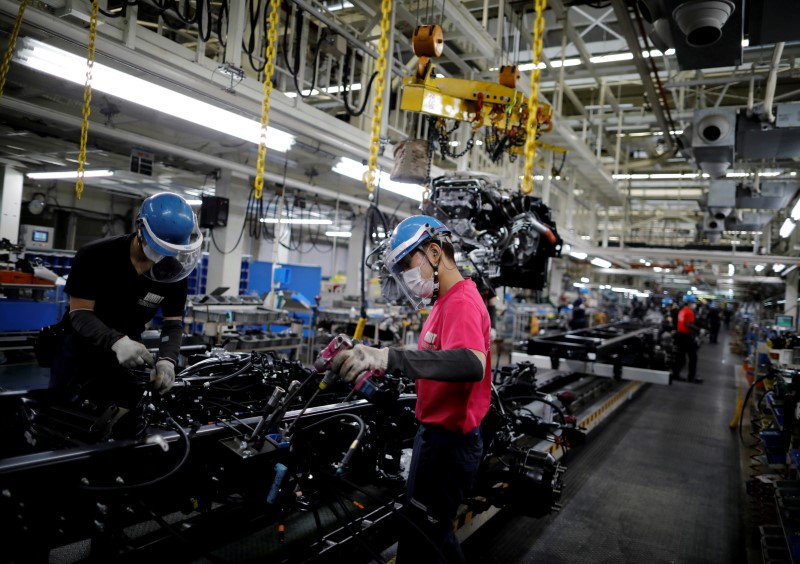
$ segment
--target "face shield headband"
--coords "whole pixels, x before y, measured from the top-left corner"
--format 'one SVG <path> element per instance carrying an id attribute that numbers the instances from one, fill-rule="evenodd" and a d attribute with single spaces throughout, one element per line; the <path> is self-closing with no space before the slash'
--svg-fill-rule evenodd
<path id="1" fill-rule="evenodd" d="M 156 264 L 144 274 L 155 281 L 167 283 L 181 280 L 187 277 L 194 269 L 201 258 L 203 237 L 196 223 L 194 224 L 193 231 L 187 244 L 176 244 L 160 239 L 149 226 L 146 218 L 140 218 L 140 232 L 145 244 L 142 248 L 146 256 Z M 160 260 L 152 260 L 156 258 Z"/>

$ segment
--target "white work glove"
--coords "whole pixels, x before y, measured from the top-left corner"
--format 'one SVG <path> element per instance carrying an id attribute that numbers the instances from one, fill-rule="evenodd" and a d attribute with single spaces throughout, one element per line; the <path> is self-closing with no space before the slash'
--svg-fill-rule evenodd
<path id="1" fill-rule="evenodd" d="M 156 362 L 155 367 L 151 370 L 150 379 L 154 384 L 154 389 L 159 391 L 160 395 L 166 392 L 173 386 L 175 378 L 175 368 L 173 362 L 163 359 Z"/>
<path id="2" fill-rule="evenodd" d="M 134 368 L 146 363 L 152 367 L 154 361 L 153 356 L 142 343 L 134 341 L 125 335 L 110 347 L 115 354 L 120 365 L 126 368 Z"/>
<path id="3" fill-rule="evenodd" d="M 366 371 L 372 369 L 380 369 L 387 371 L 389 348 L 378 349 L 358 344 L 353 349 L 349 349 L 339 352 L 333 359 L 331 369 L 336 373 L 346 382 L 352 382 L 361 374 Z"/>

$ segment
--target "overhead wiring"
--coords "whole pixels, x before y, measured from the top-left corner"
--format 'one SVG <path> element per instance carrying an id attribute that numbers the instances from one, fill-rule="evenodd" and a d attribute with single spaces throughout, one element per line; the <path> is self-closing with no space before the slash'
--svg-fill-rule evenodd
<path id="1" fill-rule="evenodd" d="M 327 29 L 320 29 L 318 33 L 318 38 L 314 50 L 312 66 L 312 82 L 309 90 L 309 94 L 304 95 L 300 76 L 299 78 L 301 60 L 305 57 L 305 53 L 300 53 L 302 34 L 302 30 L 304 23 L 304 16 L 303 11 L 298 5 L 295 9 L 295 25 L 293 49 L 294 60 L 290 62 L 289 58 L 288 35 L 289 26 L 287 21 L 284 27 L 282 43 L 282 56 L 287 69 L 292 77 L 297 95 L 304 99 L 314 95 L 314 90 L 317 82 L 319 56 L 321 51 L 321 46 L 326 37 L 327 33 Z"/>
<path id="2" fill-rule="evenodd" d="M 348 48 L 348 53 L 345 54 L 343 71 L 342 76 L 342 82 L 341 94 L 347 114 L 352 117 L 358 117 L 363 114 L 369 101 L 372 87 L 374 82 L 378 76 L 378 71 L 373 72 L 367 84 L 366 89 L 362 88 L 363 95 L 361 107 L 357 110 L 353 110 L 349 96 L 352 90 L 350 90 L 349 76 L 351 71 L 351 54 L 350 56 L 351 49 Z M 355 52 L 353 52 L 352 59 L 355 60 Z"/>

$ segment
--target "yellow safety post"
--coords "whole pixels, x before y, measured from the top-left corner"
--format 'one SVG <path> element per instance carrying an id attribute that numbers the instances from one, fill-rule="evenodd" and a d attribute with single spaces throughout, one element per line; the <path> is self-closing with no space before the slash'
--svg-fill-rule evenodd
<path id="1" fill-rule="evenodd" d="M 546 0 L 535 0 L 536 19 L 534 25 L 533 42 L 534 46 L 533 53 L 533 69 L 531 73 L 531 90 L 528 102 L 528 113 L 526 123 L 525 157 L 523 181 L 521 191 L 527 195 L 533 191 L 533 171 L 535 156 L 538 121 L 538 101 L 540 74 L 539 64 L 543 47 L 544 21 L 544 11 L 546 7 Z"/>
<path id="2" fill-rule="evenodd" d="M 9 41 L 6 53 L 5 54 L 0 71 L 0 98 L 2 96 L 7 76 L 10 69 L 10 65 L 16 43 L 26 7 L 27 3 L 27 0 L 21 0 L 16 19 Z"/>
<path id="3" fill-rule="evenodd" d="M 87 66 L 86 77 L 83 100 L 80 142 L 78 161 L 77 179 L 75 187 L 77 198 L 80 199 L 84 188 L 84 177 L 86 158 L 86 148 L 87 144 L 90 112 L 91 112 L 92 82 L 92 76 L 95 54 L 95 45 L 99 7 L 98 0 L 92 0 L 87 56 Z"/>
<path id="4" fill-rule="evenodd" d="M 275 71 L 274 65 L 278 38 L 277 30 L 279 19 L 280 0 L 270 0 L 269 27 L 267 34 L 267 44 L 265 48 L 265 59 L 260 139 L 256 166 L 257 170 L 254 185 L 254 195 L 257 200 L 262 199 L 264 179 L 263 179 L 265 164 L 267 134 L 271 101 L 271 95 L 273 88 L 272 77 Z"/>
<path id="5" fill-rule="evenodd" d="M 379 54 L 376 64 L 377 77 L 375 85 L 375 93 L 371 132 L 370 151 L 367 170 L 363 180 L 367 189 L 370 194 L 374 193 L 376 182 L 378 153 L 380 146 L 380 132 L 383 109 L 383 96 L 385 88 L 385 78 L 387 65 L 386 54 L 388 47 L 388 38 L 392 5 L 392 0 L 382 0 L 381 7 L 381 21 L 380 25 L 381 33 L 379 44 Z"/>

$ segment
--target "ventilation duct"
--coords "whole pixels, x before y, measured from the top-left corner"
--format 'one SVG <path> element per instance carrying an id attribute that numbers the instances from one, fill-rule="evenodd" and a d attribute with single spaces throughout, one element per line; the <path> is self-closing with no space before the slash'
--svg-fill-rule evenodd
<path id="1" fill-rule="evenodd" d="M 696 110 L 693 117 L 691 146 L 693 155 L 697 165 L 713 178 L 723 178 L 727 170 L 734 161 L 734 152 L 736 141 L 736 108 L 712 108 L 710 109 Z"/>
<path id="2" fill-rule="evenodd" d="M 760 160 L 793 159 L 800 155 L 800 104 L 793 103 L 789 104 L 777 104 L 776 119 L 774 124 L 763 123 L 755 117 L 749 118 L 744 114 L 739 117 L 737 125 L 737 133 L 736 152 L 738 157 L 746 161 L 753 160 Z"/>
<path id="3" fill-rule="evenodd" d="M 741 43 L 744 29 L 743 4 L 744 0 L 663 0 L 662 7 L 666 15 L 663 19 L 669 23 L 671 43 L 675 48 L 679 66 L 682 70 L 701 69 L 729 66 L 739 66 L 742 62 L 742 48 Z"/>

